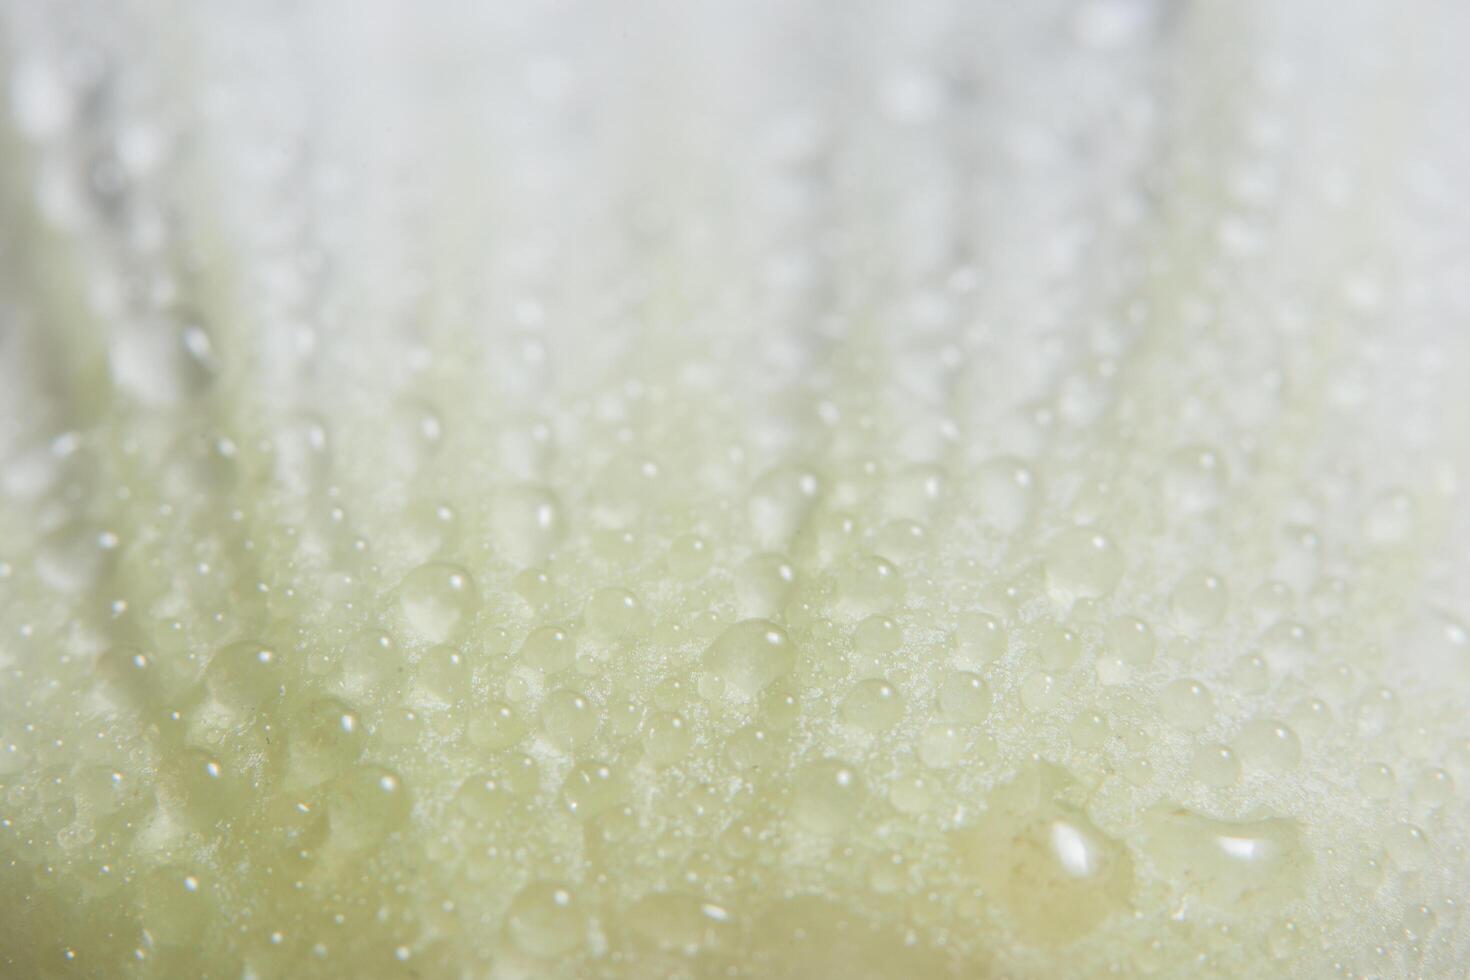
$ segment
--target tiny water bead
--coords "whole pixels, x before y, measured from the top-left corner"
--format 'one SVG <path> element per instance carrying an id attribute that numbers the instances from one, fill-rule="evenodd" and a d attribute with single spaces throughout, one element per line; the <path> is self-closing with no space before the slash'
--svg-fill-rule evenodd
<path id="1" fill-rule="evenodd" d="M 863 781 L 856 769 L 841 761 L 827 760 L 806 766 L 795 777 L 793 811 L 797 821 L 805 828 L 823 833 L 833 833 L 850 828 L 857 822 L 865 794 Z"/>
<path id="2" fill-rule="evenodd" d="M 671 712 L 659 712 L 648 719 L 644 726 L 643 744 L 648 757 L 655 765 L 670 765 L 682 759 L 692 747 L 694 735 L 690 725 L 681 715 Z"/>
<path id="3" fill-rule="evenodd" d="M 1306 698 L 1296 704 L 1291 711 L 1289 719 L 1295 730 L 1310 737 L 1320 736 L 1330 731 L 1335 721 L 1331 707 L 1320 698 Z"/>
<path id="4" fill-rule="evenodd" d="M 583 820 L 596 816 L 619 802 L 627 790 L 626 780 L 615 764 L 594 760 L 577 764 L 567 776 L 562 786 L 562 794 L 569 811 Z"/>
<path id="5" fill-rule="evenodd" d="M 1175 586 L 1170 598 L 1170 606 L 1176 621 L 1183 630 L 1197 632 L 1207 630 L 1219 624 L 1225 613 L 1228 602 L 1228 592 L 1224 579 L 1212 571 L 1195 570 L 1182 577 Z"/>
<path id="6" fill-rule="evenodd" d="M 326 676 L 333 693 L 348 698 L 376 698 L 382 692 L 397 692 L 405 673 L 403 657 L 398 644 L 392 635 L 377 629 L 367 629 L 357 634 L 339 651 L 313 651 L 307 667 L 314 673 Z"/>
<path id="7" fill-rule="evenodd" d="M 697 535 L 683 535 L 672 542 L 669 548 L 667 560 L 672 573 L 682 579 L 694 579 L 704 574 L 711 564 L 713 557 L 709 543 L 703 538 Z"/>
<path id="8" fill-rule="evenodd" d="M 870 616 L 860 622 L 854 631 L 853 642 L 857 651 L 877 657 L 893 653 L 900 648 L 903 638 L 901 629 L 892 619 L 882 616 Z"/>
<path id="9" fill-rule="evenodd" d="M 1124 568 L 1123 556 L 1111 537 L 1097 529 L 1082 527 L 1064 531 L 1055 536 L 1046 547 L 1045 556 L 1047 583 L 1052 594 L 1060 599 L 1099 598 L 1112 592 L 1121 578 Z"/>
<path id="10" fill-rule="evenodd" d="M 902 719 L 904 711 L 903 700 L 897 689 L 883 679 L 871 678 L 857 683 L 843 700 L 841 710 L 842 718 L 849 723 L 874 734 L 883 732 L 893 727 Z"/>
<path id="11" fill-rule="evenodd" d="M 1203 684 L 1189 679 L 1179 679 L 1166 686 L 1159 698 L 1159 708 L 1162 715 L 1171 725 L 1182 730 L 1192 732 L 1200 731 L 1211 724 L 1215 710 L 1213 696 Z"/>
<path id="12" fill-rule="evenodd" d="M 425 652 L 420 659 L 415 674 L 415 685 L 423 699 L 439 703 L 454 704 L 459 702 L 473 692 L 473 667 L 469 657 L 457 647 L 446 645 L 438 645 Z"/>
<path id="13" fill-rule="evenodd" d="M 884 557 L 875 555 L 863 555 L 849 561 L 838 577 L 838 591 L 844 611 L 857 615 L 867 615 L 891 611 L 904 594 L 905 587 L 900 571 Z"/>
<path id="14" fill-rule="evenodd" d="M 588 743 L 595 737 L 602 720 L 598 708 L 583 694 L 574 690 L 563 689 L 554 692 L 546 697 L 542 704 L 541 713 L 543 728 L 549 739 L 561 749 L 571 752 Z"/>
<path id="15" fill-rule="evenodd" d="M 218 911 L 212 895 L 211 883 L 197 871 L 172 864 L 152 870 L 139 885 L 139 899 L 143 923 L 155 942 L 167 946 L 188 943 L 197 930 L 208 928 Z"/>
<path id="16" fill-rule="evenodd" d="M 411 805 L 408 791 L 397 774 L 385 768 L 374 766 L 362 766 L 345 773 L 332 788 L 328 810 L 333 845 L 346 850 L 360 850 L 379 844 L 389 834 L 405 826 Z"/>
<path id="17" fill-rule="evenodd" d="M 1391 798 L 1397 789 L 1396 777 L 1391 767 L 1381 763 L 1364 766 L 1358 777 L 1358 786 L 1369 799 L 1382 800 Z"/>
<path id="18" fill-rule="evenodd" d="M 333 698 L 324 698 L 313 702 L 290 727 L 288 746 L 294 769 L 308 786 L 338 773 L 357 760 L 367 743 L 367 734 L 360 718 L 349 706 Z"/>
<path id="19" fill-rule="evenodd" d="M 1111 652 L 1126 664 L 1144 664 L 1153 658 L 1156 647 L 1154 632 L 1146 622 L 1136 617 L 1127 615 L 1114 618 L 1107 626 L 1107 641 Z"/>
<path id="20" fill-rule="evenodd" d="M 467 816 L 477 820 L 493 820 L 507 813 L 517 798 L 505 780 L 493 774 L 481 774 L 466 779 L 455 798 L 456 805 Z"/>
<path id="21" fill-rule="evenodd" d="M 1033 631 L 1033 643 L 1037 659 L 1043 667 L 1051 671 L 1060 671 L 1072 665 L 1081 655 L 1083 646 L 1081 637 L 1073 630 L 1057 624 L 1047 624 Z"/>
<path id="22" fill-rule="evenodd" d="M 704 655 L 704 664 L 733 691 L 745 698 L 753 698 L 774 681 L 793 670 L 796 660 L 796 650 L 785 629 L 768 620 L 754 619 L 740 622 L 722 632 Z"/>
<path id="23" fill-rule="evenodd" d="M 1080 749 L 1098 749 L 1106 744 L 1111 733 L 1107 715 L 1095 710 L 1085 710 L 1077 715 L 1069 729 L 1070 738 L 1074 746 Z"/>
<path id="24" fill-rule="evenodd" d="M 952 635 L 958 662 L 963 666 L 974 668 L 984 666 L 1004 656 L 1009 646 L 1009 638 L 1005 626 L 997 617 L 981 612 L 967 612 L 960 615 Z"/>
<path id="25" fill-rule="evenodd" d="M 991 708 L 991 694 L 987 685 L 979 675 L 967 672 L 958 671 L 951 673 L 942 681 L 938 697 L 940 713 L 947 719 L 966 724 L 975 724 L 985 719 Z"/>
<path id="26" fill-rule="evenodd" d="M 554 673 L 569 668 L 575 661 L 577 649 L 576 641 L 568 631 L 556 626 L 543 626 L 533 631 L 527 636 L 518 653 L 518 658 L 526 665 L 548 673 Z"/>
<path id="27" fill-rule="evenodd" d="M 749 498 L 748 509 L 751 529 L 756 540 L 766 547 L 782 547 L 793 538 L 813 512 L 822 489 L 821 480 L 816 473 L 799 467 L 783 466 L 768 472 L 757 481 Z"/>
<path id="28" fill-rule="evenodd" d="M 468 571 L 459 566 L 445 563 L 431 563 L 416 568 L 405 577 L 399 589 L 399 603 L 406 622 L 411 629 L 429 643 L 443 643 L 466 628 L 479 608 L 480 598 L 475 583 Z"/>
<path id="29" fill-rule="evenodd" d="M 784 555 L 772 552 L 765 552 L 754 556 L 743 563 L 737 573 L 736 579 L 743 614 L 753 617 L 766 617 L 780 614 L 791 595 L 796 582 L 795 569 Z"/>
<path id="30" fill-rule="evenodd" d="M 1363 534 L 1368 541 L 1378 546 L 1395 546 L 1409 539 L 1417 523 L 1417 506 L 1415 500 L 1407 491 L 1393 490 L 1385 493 L 1374 502 L 1363 522 Z"/>
<path id="31" fill-rule="evenodd" d="M 984 463 L 975 473 L 973 485 L 977 511 L 984 522 L 1003 534 L 1015 534 L 1027 527 L 1035 512 L 1038 494 L 1038 479 L 1033 469 L 1019 459 L 1003 457 Z"/>
<path id="32" fill-rule="evenodd" d="M 555 957 L 566 953 L 586 942 L 588 923 L 587 915 L 569 886 L 556 882 L 542 881 L 525 886 L 515 897 L 506 918 L 506 927 L 512 941 L 518 949 L 537 957 Z"/>
<path id="33" fill-rule="evenodd" d="M 1443 769 L 1431 769 L 1422 773 L 1415 781 L 1412 792 L 1412 801 L 1421 808 L 1431 809 L 1447 805 L 1455 799 L 1456 792 L 1454 778 Z"/>
<path id="34" fill-rule="evenodd" d="M 1056 677 L 1049 673 L 1037 671 L 1029 675 L 1022 681 L 1019 693 L 1021 702 L 1027 711 L 1034 713 L 1041 713 L 1056 705 L 1061 700 Z"/>
<path id="35" fill-rule="evenodd" d="M 1315 652 L 1315 639 L 1310 629 L 1304 625 L 1295 621 L 1281 620 L 1274 624 L 1263 633 L 1260 640 L 1261 655 L 1278 670 L 1284 671 L 1298 669 L 1309 662 Z"/>
<path id="36" fill-rule="evenodd" d="M 489 530 L 494 544 L 507 559 L 523 568 L 540 564 L 549 557 L 565 533 L 563 508 L 556 494 L 546 487 L 518 486 L 499 490 L 492 494 L 488 514 Z"/>
<path id="37" fill-rule="evenodd" d="M 520 741 L 527 734 L 527 727 L 515 708 L 503 702 L 491 701 L 480 709 L 466 727 L 468 738 L 477 748 L 493 750 L 510 747 Z"/>
<path id="38" fill-rule="evenodd" d="M 633 933 L 659 950 L 682 953 L 686 957 L 704 949 L 722 949 L 728 946 L 735 923 L 729 910 L 720 905 L 702 900 L 694 894 L 678 892 L 654 892 L 638 900 L 628 912 L 629 927 Z"/>
<path id="39" fill-rule="evenodd" d="M 1202 745 L 1194 752 L 1191 763 L 1191 773 L 1200 783 L 1213 788 L 1224 788 L 1235 784 L 1241 776 L 1241 766 L 1234 751 L 1229 747 L 1221 744 Z"/>
<path id="40" fill-rule="evenodd" d="M 1239 659 L 1231 667 L 1231 679 L 1235 686 L 1244 693 L 1254 695 L 1266 691 L 1271 682 L 1271 669 L 1265 659 L 1258 654 L 1250 654 Z"/>
<path id="41" fill-rule="evenodd" d="M 592 593 L 584 609 L 584 617 L 589 627 L 596 632 L 609 637 L 623 637 L 633 632 L 639 624 L 642 612 L 641 605 L 631 592 L 620 588 L 605 588 Z"/>
<path id="42" fill-rule="evenodd" d="M 758 716 L 768 729 L 777 733 L 789 731 L 796 726 L 800 719 L 802 707 L 800 691 L 788 678 L 776 681 L 767 687 L 761 696 L 758 707 Z"/>
<path id="43" fill-rule="evenodd" d="M 1175 450 L 1167 459 L 1166 489 L 1175 507 L 1183 514 L 1196 514 L 1217 509 L 1225 497 L 1229 481 L 1228 468 L 1219 451 L 1211 447 L 1195 445 Z"/>
<path id="44" fill-rule="evenodd" d="M 1418 905 L 1410 908 L 1405 912 L 1402 923 L 1403 931 L 1412 939 L 1424 939 L 1432 934 L 1437 924 L 1438 918 L 1433 909 L 1426 905 Z"/>
<path id="45" fill-rule="evenodd" d="M 1432 849 L 1429 840 L 1421 828 L 1406 822 L 1402 822 L 1390 828 L 1384 839 L 1384 847 L 1389 857 L 1398 867 L 1410 871 L 1419 870 L 1430 860 Z"/>
<path id="46" fill-rule="evenodd" d="M 775 758 L 776 748 L 770 733 L 757 725 L 747 725 L 738 729 L 724 741 L 724 757 L 737 771 L 753 773 L 770 766 Z"/>
<path id="47" fill-rule="evenodd" d="M 1299 739 L 1293 730 L 1285 725 L 1269 719 L 1256 719 L 1243 726 L 1233 744 L 1245 764 L 1279 770 L 1293 769 L 1301 759 L 1301 747 Z"/>
<path id="48" fill-rule="evenodd" d="M 258 711 L 281 694 L 284 673 L 279 656 L 274 650 L 252 641 L 229 645 L 212 656 L 206 671 L 206 683 L 212 696 L 223 705 L 237 711 L 250 712 Z"/>

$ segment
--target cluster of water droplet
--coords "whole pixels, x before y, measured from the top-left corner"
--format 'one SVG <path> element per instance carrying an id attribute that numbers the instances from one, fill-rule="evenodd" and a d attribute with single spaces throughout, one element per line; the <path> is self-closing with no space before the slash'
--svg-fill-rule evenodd
<path id="1" fill-rule="evenodd" d="M 829 113 L 749 116 L 724 100 L 719 64 L 755 86 L 741 51 L 780 48 L 782 14 L 762 7 L 760 37 L 713 45 L 692 106 L 664 86 L 588 91 L 600 68 L 637 73 L 573 31 L 567 60 L 530 58 L 443 92 L 447 106 L 392 100 L 423 65 L 369 73 L 383 40 L 344 5 L 319 75 L 274 77 L 277 32 L 311 49 L 313 22 L 213 9 L 193 27 L 210 65 L 198 100 L 150 12 L 94 25 L 4 8 L 18 36 L 53 40 L 15 62 L 4 194 L 14 305 L 5 376 L 18 421 L 5 429 L 0 536 L 0 962 L 17 975 L 496 976 L 1435 975 L 1467 956 L 1470 635 L 1464 624 L 1464 445 L 1438 364 L 1465 353 L 1428 326 L 1385 354 L 1441 280 L 1394 281 L 1372 222 L 1295 281 L 1273 276 L 1272 262 L 1348 219 L 1302 190 L 1337 148 L 1287 152 L 1282 121 L 1337 105 L 1266 72 L 1243 94 L 1229 63 L 1196 78 L 1173 126 L 1181 143 L 1237 161 L 1212 179 L 1192 151 L 1157 151 L 1156 75 L 1216 49 L 1229 17 L 1199 13 L 1166 43 L 1149 5 L 1095 2 L 1038 16 L 1005 9 L 1013 91 L 973 92 L 946 28 L 894 47 L 912 67 L 877 73 L 859 37 L 883 36 L 884 12 L 866 7 L 839 60 L 864 72 L 861 92 L 780 76 L 758 98 L 779 109 L 793 91 L 836 99 Z M 537 127 L 591 105 L 626 123 L 719 113 L 720 127 L 661 151 Z M 1410 208 L 1367 167 L 1341 177 L 1375 208 Z M 433 22 L 490 43 L 501 15 L 442 11 Z M 512 107 L 473 138 L 456 127 L 488 89 Z M 984 231 L 947 222 L 924 186 L 973 202 Z M 433 191 L 475 180 L 467 158 L 504 182 L 456 207 Z M 663 53 L 725 22 L 711 13 L 642 42 Z M 1068 92 L 1096 84 L 1135 108 L 1073 107 Z M 395 39 L 452 62 L 454 30 Z M 609 163 L 625 159 L 711 186 L 668 185 Z M 972 126 L 1007 163 L 945 139 Z M 1421 392 L 1402 412 L 1369 378 Z M 1108 136 L 1102 164 L 1062 149 Z M 1139 187 L 1157 183 L 1177 198 L 1154 213 Z M 324 92 L 314 110 L 282 110 L 294 92 Z M 934 3 L 923 23 L 950 25 L 965 13 Z M 1301 23 L 1261 17 L 1285 44 Z M 383 145 L 377 112 L 403 126 Z"/>

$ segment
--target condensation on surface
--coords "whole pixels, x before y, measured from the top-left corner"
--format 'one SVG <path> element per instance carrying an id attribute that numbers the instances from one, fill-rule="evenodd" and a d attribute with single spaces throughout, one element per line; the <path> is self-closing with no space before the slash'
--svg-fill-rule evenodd
<path id="1" fill-rule="evenodd" d="M 1467 10 L 1364 0 L 841 4 L 4 2 L 0 14 L 0 972 L 17 976 L 752 977 L 1451 976 L 1469 960 L 1470 597 L 1470 199 L 1464 191 Z"/>

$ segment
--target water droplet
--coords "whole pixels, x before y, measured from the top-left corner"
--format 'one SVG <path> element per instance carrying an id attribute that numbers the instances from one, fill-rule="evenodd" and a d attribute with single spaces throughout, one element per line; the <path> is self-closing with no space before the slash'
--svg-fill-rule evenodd
<path id="1" fill-rule="evenodd" d="M 1283 673 L 1301 669 L 1312 661 L 1316 651 L 1315 640 L 1310 630 L 1302 624 L 1289 620 L 1281 620 L 1269 627 L 1262 635 L 1260 642 L 1261 654 L 1272 667 Z"/>
<path id="2" fill-rule="evenodd" d="M 659 892 L 645 896 L 634 903 L 628 913 L 629 925 L 636 934 L 661 950 L 678 951 L 687 957 L 703 950 L 724 945 L 731 937 L 734 920 L 728 909 L 690 894 L 675 892 Z"/>
<path id="3" fill-rule="evenodd" d="M 783 555 L 768 552 L 758 554 L 742 563 L 736 575 L 736 586 L 739 597 L 741 614 L 748 618 L 764 618 L 779 615 L 794 590 L 796 579 L 794 567 Z"/>
<path id="4" fill-rule="evenodd" d="M 308 785 L 314 785 L 341 772 L 356 761 L 364 749 L 367 734 L 358 716 L 345 704 L 335 699 L 327 698 L 315 701 L 291 728 L 289 745 L 293 767 L 298 777 Z"/>
<path id="5" fill-rule="evenodd" d="M 1075 747 L 1082 750 L 1091 750 L 1100 748 L 1105 745 L 1111 733 L 1107 717 L 1098 710 L 1084 710 L 1075 717 L 1069 729 L 1070 738 Z"/>
<path id="6" fill-rule="evenodd" d="M 201 394 L 213 384 L 219 368 L 213 345 L 208 334 L 201 326 L 160 319 L 117 323 L 109 339 L 108 364 L 114 385 L 145 405 L 170 406 Z"/>
<path id="7" fill-rule="evenodd" d="M 946 769 L 956 766 L 962 761 L 967 748 L 967 740 L 966 733 L 954 724 L 935 723 L 927 726 L 920 735 L 917 750 L 919 760 L 929 769 Z"/>
<path id="8" fill-rule="evenodd" d="M 1358 787 L 1369 799 L 1380 800 L 1388 799 L 1394 794 L 1396 787 L 1396 777 L 1391 767 L 1381 763 L 1373 763 L 1361 768 L 1358 777 Z"/>
<path id="9" fill-rule="evenodd" d="M 596 760 L 578 763 L 565 778 L 562 789 L 563 797 L 569 810 L 575 815 L 585 820 L 605 811 L 618 803 L 625 797 L 627 790 L 626 780 L 618 769 L 611 763 Z"/>
<path id="10" fill-rule="evenodd" d="M 1020 697 L 1022 704 L 1029 713 L 1041 713 L 1055 706 L 1060 701 L 1060 691 L 1053 675 L 1043 672 L 1029 674 L 1023 681 L 1020 688 Z"/>
<path id="11" fill-rule="evenodd" d="M 408 625 L 418 636 L 430 643 L 443 643 L 465 629 L 474 617 L 480 605 L 480 595 L 468 571 L 459 566 L 445 563 L 430 563 L 416 568 L 405 577 L 399 588 L 399 604 Z"/>
<path id="12" fill-rule="evenodd" d="M 1188 679 L 1181 679 L 1172 682 L 1160 693 L 1159 709 L 1168 723 L 1183 731 L 1196 732 L 1206 728 L 1214 718 L 1214 698 L 1204 684 Z"/>
<path id="13" fill-rule="evenodd" d="M 1227 746 L 1220 744 L 1207 744 L 1196 749 L 1192 757 L 1191 771 L 1195 779 L 1207 786 L 1214 788 L 1224 788 L 1234 785 L 1240 777 L 1241 766 L 1234 752 Z"/>
<path id="14" fill-rule="evenodd" d="M 725 741 L 725 756 L 737 770 L 745 772 L 770 768 L 776 751 L 770 734 L 757 725 L 746 725 L 737 730 Z"/>
<path id="15" fill-rule="evenodd" d="M 1038 662 L 1048 671 L 1059 672 L 1064 670 L 1075 662 L 1082 653 L 1082 645 L 1081 638 L 1075 631 L 1054 623 L 1043 623 L 1033 629 L 1033 643 Z"/>
<path id="16" fill-rule="evenodd" d="M 601 721 L 600 714 L 592 702 L 580 692 L 569 690 L 558 690 L 548 695 L 542 704 L 541 715 L 543 728 L 551 742 L 566 752 L 572 752 L 590 742 L 596 735 Z"/>
<path id="17" fill-rule="evenodd" d="M 1184 630 L 1197 633 L 1218 625 L 1224 617 L 1228 603 L 1228 592 L 1224 580 L 1215 573 L 1205 570 L 1197 570 L 1187 574 L 1178 581 L 1170 597 L 1170 607 L 1176 623 Z"/>
<path id="18" fill-rule="evenodd" d="M 1237 660 L 1232 667 L 1231 678 L 1236 687 L 1246 694 L 1258 694 L 1268 690 L 1271 680 L 1270 669 L 1265 659 L 1258 654 L 1250 654 Z"/>
<path id="19" fill-rule="evenodd" d="M 458 704 L 472 692 L 473 672 L 468 658 L 455 647 L 446 645 L 438 645 L 425 652 L 418 662 L 415 678 L 416 688 L 421 699 L 448 705 Z"/>
<path id="20" fill-rule="evenodd" d="M 1387 547 L 1403 543 L 1413 535 L 1417 520 L 1417 508 L 1414 498 L 1405 490 L 1391 490 L 1380 496 L 1373 504 L 1363 522 L 1363 532 L 1368 541 L 1378 546 Z"/>
<path id="21" fill-rule="evenodd" d="M 1432 855 L 1432 851 L 1427 837 L 1419 827 L 1408 823 L 1398 823 L 1387 831 L 1384 837 L 1384 846 L 1390 858 L 1396 865 L 1405 870 L 1419 870 L 1427 865 Z"/>
<path id="22" fill-rule="evenodd" d="M 1222 501 L 1228 482 L 1228 470 L 1220 454 L 1212 448 L 1205 446 L 1189 446 L 1176 451 L 1168 458 L 1165 484 L 1169 498 L 1180 513 L 1189 514 L 1203 513 L 1216 509 Z"/>
<path id="23" fill-rule="evenodd" d="M 479 711 L 468 725 L 467 734 L 472 744 L 482 749 L 494 750 L 513 746 L 525 736 L 527 728 L 513 707 L 502 702 L 492 701 Z"/>
<path id="24" fill-rule="evenodd" d="M 890 729 L 903 718 L 903 701 L 897 690 L 886 681 L 879 678 L 870 678 L 856 683 L 843 701 L 841 709 L 843 720 L 866 731 L 876 734 Z"/>
<path id="25" fill-rule="evenodd" d="M 514 565 L 525 568 L 546 562 L 565 534 L 563 509 L 557 495 L 545 487 L 526 485 L 497 490 L 491 498 L 488 516 L 491 539 L 499 554 Z"/>
<path id="26" fill-rule="evenodd" d="M 642 619 L 642 608 L 636 597 L 626 589 L 612 587 L 596 590 L 587 601 L 584 611 L 584 617 L 589 628 L 606 637 L 623 637 L 635 632 Z"/>
<path id="27" fill-rule="evenodd" d="M 862 655 L 875 660 L 898 650 L 903 640 L 902 630 L 893 619 L 883 616 L 870 616 L 861 621 L 854 630 L 853 640 L 855 650 Z"/>
<path id="28" fill-rule="evenodd" d="M 1017 534 L 1028 526 L 1034 514 L 1038 498 L 1038 480 L 1034 471 L 1020 459 L 1002 457 L 987 462 L 977 470 L 973 479 L 974 500 L 981 520 L 1000 533 L 1007 535 Z"/>
<path id="29" fill-rule="evenodd" d="M 481 774 L 465 779 L 455 797 L 455 803 L 461 813 L 474 820 L 489 821 L 496 820 L 508 812 L 515 800 L 515 795 L 505 781 L 495 774 Z"/>
<path id="30" fill-rule="evenodd" d="M 848 830 L 856 824 L 866 795 L 863 781 L 855 768 L 839 760 L 827 760 L 806 765 L 794 778 L 793 816 L 802 826 L 819 833 L 830 834 Z"/>
<path id="31" fill-rule="evenodd" d="M 948 674 L 940 686 L 938 702 L 941 713 L 949 720 L 965 724 L 976 724 L 984 720 L 989 713 L 991 705 L 991 694 L 987 685 L 979 675 L 962 671 L 955 671 Z"/>
<path id="32" fill-rule="evenodd" d="M 1073 781 L 1058 768 L 1043 763 L 1023 770 L 1016 778 L 991 793 L 985 811 L 974 826 L 954 832 L 951 838 L 962 866 L 1002 903 L 1024 938 L 1033 943 L 1051 944 L 1069 942 L 1096 929 L 1107 917 L 1127 910 L 1133 888 L 1133 863 L 1126 847 L 1100 830 L 1083 811 L 1065 801 Z"/>
<path id="33" fill-rule="evenodd" d="M 555 626 L 545 626 L 531 632 L 519 650 L 518 657 L 526 665 L 550 674 L 572 667 L 576 657 L 576 642 L 567 631 Z"/>
<path id="34" fill-rule="evenodd" d="M 49 534 L 42 540 L 34 558 L 34 567 L 39 578 L 47 587 L 61 593 L 79 595 L 95 588 L 114 563 L 119 540 L 115 534 L 87 523 L 71 523 Z"/>
<path id="35" fill-rule="evenodd" d="M 410 809 L 409 796 L 399 776 L 393 771 L 375 766 L 361 766 L 341 777 L 333 788 L 328 808 L 333 844 L 345 850 L 362 850 L 378 844 L 391 833 L 407 825 Z"/>
<path id="36" fill-rule="evenodd" d="M 713 549 L 705 539 L 696 535 L 684 535 L 671 542 L 667 558 L 670 570 L 677 577 L 688 580 L 698 579 L 709 569 L 713 556 Z"/>
<path id="37" fill-rule="evenodd" d="M 1094 528 L 1080 527 L 1062 532 L 1052 539 L 1045 552 L 1047 586 L 1052 595 L 1060 601 L 1069 602 L 1079 598 L 1099 598 L 1112 592 L 1122 576 L 1124 565 L 1122 554 L 1109 536 Z"/>
<path id="38" fill-rule="evenodd" d="M 1009 639 L 1003 623 L 997 617 L 981 612 L 965 612 L 957 617 L 953 637 L 957 661 L 960 666 L 972 668 L 982 667 L 1004 656 L 1008 649 Z"/>
<path id="39" fill-rule="evenodd" d="M 1234 744 L 1235 750 L 1246 764 L 1270 769 L 1285 770 L 1295 768 L 1301 757 L 1301 747 L 1296 734 L 1288 727 L 1274 720 L 1259 719 L 1247 723 L 1236 737 Z"/>
<path id="40" fill-rule="evenodd" d="M 506 929 L 517 948 L 530 955 L 541 958 L 552 958 L 565 955 L 586 943 L 589 917 L 569 886 L 558 882 L 538 881 L 524 887 L 514 898 L 506 917 Z"/>
<path id="41" fill-rule="evenodd" d="M 1295 821 L 1279 818 L 1240 822 L 1210 819 L 1183 809 L 1157 810 L 1147 816 L 1145 850 L 1177 887 L 1195 894 L 1210 904 L 1227 909 L 1273 908 L 1297 899 L 1303 892 L 1311 862 Z"/>
<path id="42" fill-rule="evenodd" d="M 685 757 L 694 742 L 693 732 L 687 721 L 679 714 L 671 712 L 658 712 L 651 716 L 645 724 L 643 742 L 645 752 L 652 763 L 657 766 L 665 766 L 673 764 Z"/>
<path id="43" fill-rule="evenodd" d="M 1455 789 L 1453 778 L 1444 769 L 1429 769 L 1422 773 L 1415 782 L 1412 794 L 1412 799 L 1416 806 L 1426 809 L 1433 809 L 1446 805 L 1454 799 Z"/>
<path id="44" fill-rule="evenodd" d="M 1110 621 L 1107 628 L 1107 638 L 1109 649 L 1113 654 L 1126 664 L 1134 665 L 1147 663 L 1153 658 L 1156 646 L 1156 642 L 1153 631 L 1146 622 L 1134 616 L 1119 616 Z"/>
<path id="45" fill-rule="evenodd" d="M 749 499 L 749 515 L 751 527 L 759 544 L 768 548 L 781 548 L 787 545 L 803 527 L 814 511 L 821 494 L 821 483 L 815 472 L 797 467 L 781 467 L 767 473 L 757 481 Z"/>
<path id="46" fill-rule="evenodd" d="M 853 617 L 890 612 L 902 599 L 905 589 L 901 574 L 893 564 L 880 556 L 859 556 L 848 562 L 838 577 L 838 594 L 842 609 Z"/>
<path id="47" fill-rule="evenodd" d="M 767 620 L 754 619 L 742 621 L 725 630 L 705 652 L 704 665 L 723 679 L 730 689 L 746 699 L 754 698 L 767 686 L 793 669 L 796 658 L 795 646 L 782 628 Z"/>

